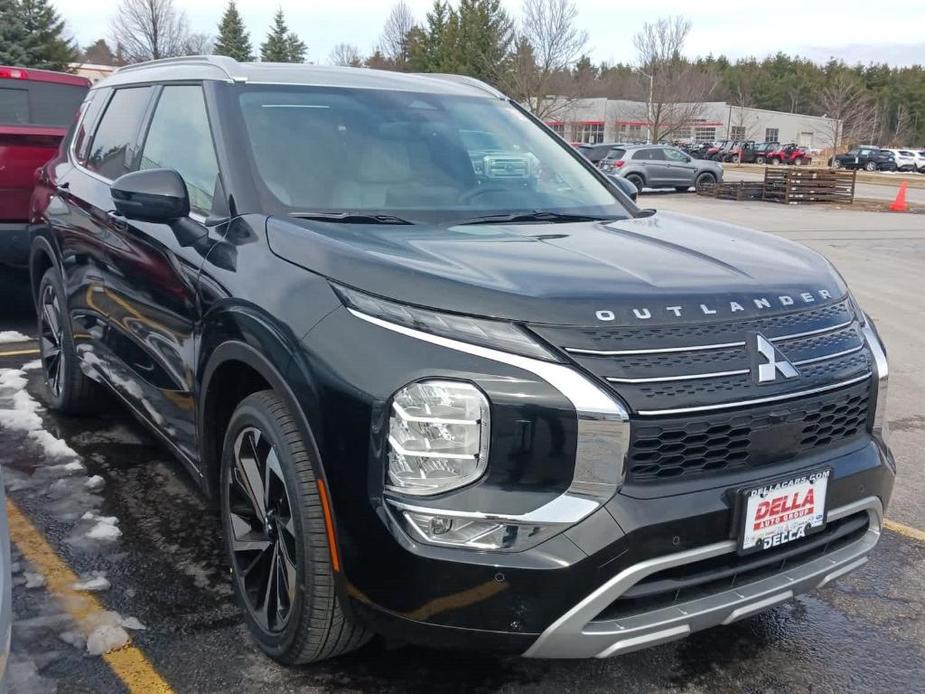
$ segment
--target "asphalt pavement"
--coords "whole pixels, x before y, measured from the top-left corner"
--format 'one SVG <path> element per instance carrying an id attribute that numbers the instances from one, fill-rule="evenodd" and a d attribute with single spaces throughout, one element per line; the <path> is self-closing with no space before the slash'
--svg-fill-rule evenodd
<path id="1" fill-rule="evenodd" d="M 745 224 L 799 240 L 828 255 L 844 274 L 863 307 L 876 319 L 892 356 L 889 417 L 900 471 L 887 528 L 870 562 L 851 575 L 761 615 L 642 652 L 602 661 L 536 661 L 484 653 L 453 653 L 375 641 L 354 654 L 317 665 L 285 669 L 262 656 L 250 640 L 234 602 L 216 513 L 192 485 L 185 470 L 116 404 L 95 418 L 64 417 L 39 408 L 40 430 L 0 430 L 0 456 L 10 501 L 24 520 L 13 528 L 20 549 L 15 549 L 14 623 L 11 664 L 13 692 L 175 691 L 180 692 L 556 692 L 925 692 L 925 443 L 925 365 L 925 300 L 920 285 L 925 273 L 925 216 L 726 202 L 675 193 L 642 195 L 641 205 Z M 95 581 L 96 619 L 123 626 L 133 645 L 104 659 L 87 654 L 87 642 L 71 600 L 62 596 L 60 575 L 35 548 L 42 543 L 82 581 Z M 1 355 L 34 349 L 35 342 L 0 344 L 0 409 L 13 398 L 11 373 L 24 380 L 27 397 L 41 405 L 45 390 L 31 354 Z M 0 332 L 13 330 L 35 335 L 25 276 L 0 269 Z"/>

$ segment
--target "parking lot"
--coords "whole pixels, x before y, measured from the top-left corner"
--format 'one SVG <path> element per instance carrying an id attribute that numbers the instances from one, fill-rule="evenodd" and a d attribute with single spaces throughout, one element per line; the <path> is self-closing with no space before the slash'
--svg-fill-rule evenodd
<path id="1" fill-rule="evenodd" d="M 891 520 L 871 561 L 850 576 L 756 617 L 649 650 L 605 661 L 536 661 L 490 654 L 441 652 L 377 641 L 346 657 L 318 665 L 286 670 L 264 657 L 251 642 L 233 598 L 216 515 L 192 485 L 185 470 L 118 406 L 98 418 L 68 418 L 38 409 L 41 427 L 0 431 L 0 457 L 10 500 L 14 549 L 14 610 L 11 681 L 14 692 L 156 691 L 370 691 L 599 692 L 610 691 L 695 692 L 737 691 L 764 692 L 925 691 L 925 416 L 925 294 L 925 216 L 719 201 L 683 193 L 641 195 L 640 206 L 718 219 L 757 228 L 804 243 L 828 256 L 844 275 L 860 304 L 876 321 L 892 357 L 889 416 L 899 475 L 887 518 Z M 8 336 L 0 346 L 0 409 L 9 407 L 23 380 L 28 397 L 41 405 L 43 394 L 35 341 Z M 25 276 L 2 269 L 0 331 L 35 335 Z M 90 655 L 73 623 L 75 617 L 121 627 L 133 644 L 103 659 Z M 94 580 L 93 601 L 75 599 L 67 570 L 83 581 Z"/>

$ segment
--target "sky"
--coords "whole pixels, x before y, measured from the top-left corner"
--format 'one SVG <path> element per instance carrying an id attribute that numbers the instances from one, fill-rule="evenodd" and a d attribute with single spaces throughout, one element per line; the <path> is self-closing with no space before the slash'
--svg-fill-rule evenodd
<path id="1" fill-rule="evenodd" d="M 644 23 L 667 15 L 680 14 L 691 18 L 693 26 L 685 52 L 690 56 L 724 54 L 731 58 L 754 56 L 759 58 L 782 51 L 824 61 L 833 55 L 849 62 L 888 62 L 895 65 L 925 64 L 925 0 L 887 0 L 881 13 L 870 0 L 765 0 L 761 2 L 726 0 L 659 0 L 653 3 L 628 2 L 624 0 L 574 0 L 578 10 L 578 23 L 589 35 L 588 52 L 596 62 L 631 62 L 634 56 L 632 37 Z M 373 52 L 393 0 L 236 0 L 256 50 L 264 39 L 275 11 L 282 6 L 289 25 L 308 45 L 310 62 L 326 63 L 333 47 L 340 42 L 355 44 L 363 55 Z M 110 36 L 109 25 L 119 0 L 54 0 L 69 29 L 82 46 Z M 186 13 L 192 31 L 214 35 L 227 0 L 175 0 L 175 6 Z M 405 0 L 422 22 L 433 0 Z M 514 18 L 519 17 L 522 0 L 501 0 Z"/>

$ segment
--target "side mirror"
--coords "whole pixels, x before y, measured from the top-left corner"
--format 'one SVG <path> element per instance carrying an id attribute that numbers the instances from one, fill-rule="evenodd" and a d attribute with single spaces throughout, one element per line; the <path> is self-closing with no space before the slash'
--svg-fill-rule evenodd
<path id="1" fill-rule="evenodd" d="M 170 169 L 150 169 L 125 174 L 117 179 L 111 184 L 110 188 L 116 211 L 129 219 L 157 222 L 171 222 L 188 216 L 190 212 L 189 196 L 185 182 L 177 171 Z"/>

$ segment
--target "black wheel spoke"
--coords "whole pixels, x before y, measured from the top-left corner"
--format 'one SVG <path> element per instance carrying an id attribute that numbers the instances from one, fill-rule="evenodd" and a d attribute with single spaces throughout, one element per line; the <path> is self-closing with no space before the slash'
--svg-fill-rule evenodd
<path id="1" fill-rule="evenodd" d="M 226 518 L 229 530 L 229 543 L 237 581 L 255 621 L 266 631 L 277 632 L 286 626 L 298 589 L 298 575 L 296 530 L 281 460 L 271 440 L 254 427 L 248 427 L 239 432 L 235 439 L 233 451 L 234 458 L 228 479 Z"/>
<path id="2" fill-rule="evenodd" d="M 64 380 L 62 376 L 64 365 L 62 352 L 63 346 L 63 319 L 61 314 L 59 301 L 54 288 L 51 284 L 46 284 L 43 289 L 40 300 L 40 348 L 42 359 L 43 371 L 47 385 L 55 396 L 60 395 Z"/>

